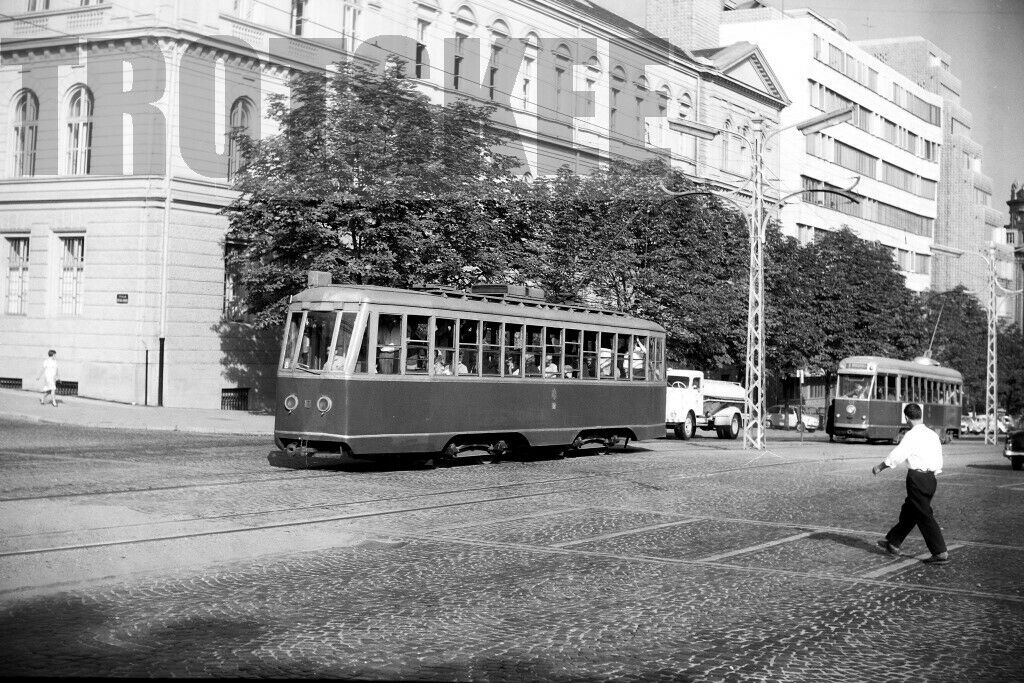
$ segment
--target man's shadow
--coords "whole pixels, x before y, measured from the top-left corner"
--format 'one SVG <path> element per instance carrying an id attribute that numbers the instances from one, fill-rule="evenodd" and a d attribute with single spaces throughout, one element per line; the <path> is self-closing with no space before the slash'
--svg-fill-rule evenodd
<path id="1" fill-rule="evenodd" d="M 843 545 L 867 552 L 878 554 L 886 554 L 886 552 L 876 544 L 868 541 L 860 537 L 851 535 L 834 532 L 816 532 L 807 537 L 810 539 L 827 541 Z"/>

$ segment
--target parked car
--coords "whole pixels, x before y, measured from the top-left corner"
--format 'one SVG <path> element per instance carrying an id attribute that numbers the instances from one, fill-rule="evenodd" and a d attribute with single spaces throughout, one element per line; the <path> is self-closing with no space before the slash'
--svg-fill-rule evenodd
<path id="1" fill-rule="evenodd" d="M 789 428 L 806 429 L 809 433 L 814 431 L 820 427 L 820 419 L 810 411 L 804 411 L 800 416 L 796 406 L 775 405 L 768 409 L 765 424 L 766 428 L 779 428 L 784 429 Z"/>
<path id="2" fill-rule="evenodd" d="M 1024 469 L 1024 429 L 1018 429 L 1009 432 L 1006 437 L 1003 456 L 1009 459 L 1013 470 L 1020 470 Z"/>

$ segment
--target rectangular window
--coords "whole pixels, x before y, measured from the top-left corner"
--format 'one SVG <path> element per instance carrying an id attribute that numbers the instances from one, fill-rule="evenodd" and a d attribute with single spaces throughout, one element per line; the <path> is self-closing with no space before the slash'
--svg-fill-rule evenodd
<path id="1" fill-rule="evenodd" d="M 636 380 L 646 380 L 648 377 L 647 370 L 649 350 L 648 345 L 648 338 L 644 336 L 634 336 L 630 355 L 629 364 L 631 379 Z"/>
<path id="2" fill-rule="evenodd" d="M 526 330 L 525 377 L 540 377 L 542 374 L 542 364 L 544 351 L 543 336 L 543 328 L 540 326 L 527 325 Z"/>
<path id="3" fill-rule="evenodd" d="M 63 315 L 75 316 L 81 315 L 83 308 L 84 268 L 84 235 L 75 237 L 60 237 L 62 258 L 60 268 L 59 287 L 60 310 Z"/>
<path id="4" fill-rule="evenodd" d="M 401 365 L 401 347 L 403 316 L 395 314 L 379 314 L 377 318 L 377 355 L 376 366 L 378 374 L 399 374 Z M 418 344 L 424 351 L 421 363 L 417 363 L 417 371 L 425 372 L 425 355 L 426 348 L 424 344 Z"/>
<path id="5" fill-rule="evenodd" d="M 588 379 L 593 379 L 597 378 L 599 365 L 598 332 L 588 330 L 583 332 L 583 352 L 580 377 Z"/>
<path id="6" fill-rule="evenodd" d="M 427 30 L 429 26 L 429 22 L 422 20 L 417 20 L 417 41 L 416 45 L 414 69 L 415 77 L 419 79 L 429 78 L 429 69 L 426 63 L 427 56 L 425 43 Z"/>
<path id="7" fill-rule="evenodd" d="M 428 316 L 416 315 L 409 315 L 406 320 L 404 357 L 405 369 L 405 374 L 427 374 L 430 368 L 429 355 L 429 332 L 430 320 Z M 378 344 L 380 344 L 379 332 L 378 334 Z"/>
<path id="8" fill-rule="evenodd" d="M 479 365 L 478 361 L 480 356 L 479 343 L 480 321 L 461 319 L 459 323 L 459 337 L 458 360 L 456 371 L 456 375 L 470 375 L 475 376 L 479 374 Z"/>
<path id="9" fill-rule="evenodd" d="M 455 321 L 451 319 L 436 318 L 435 322 L 434 345 L 434 355 L 432 373 L 436 376 L 442 375 L 446 376 L 454 374 L 453 365 L 455 350 Z"/>
<path id="10" fill-rule="evenodd" d="M 459 56 L 455 56 L 454 59 L 452 76 L 453 88 L 455 91 L 460 89 L 461 72 L 463 57 Z"/>
<path id="11" fill-rule="evenodd" d="M 579 377 L 580 364 L 581 360 L 581 334 L 579 330 L 567 329 L 565 332 L 565 356 L 564 377 Z"/>
<path id="12" fill-rule="evenodd" d="M 291 22 L 291 30 L 294 35 L 299 36 L 303 36 L 303 15 L 306 3 L 306 0 L 292 0 L 291 7 L 291 14 L 290 18 Z"/>
<path id="13" fill-rule="evenodd" d="M 524 108 L 531 99 L 531 89 L 534 76 L 534 70 L 535 60 L 531 57 L 527 56 L 523 58 L 523 77 L 521 97 Z"/>
<path id="14" fill-rule="evenodd" d="M 492 46 L 491 51 L 491 59 L 488 70 L 488 96 L 490 100 L 495 100 L 496 89 L 499 61 L 500 60 L 501 48 L 497 46 Z"/>
<path id="15" fill-rule="evenodd" d="M 483 376 L 501 376 L 501 347 L 502 323 L 485 320 L 482 325 L 482 341 L 481 368 Z"/>
<path id="16" fill-rule="evenodd" d="M 30 239 L 26 237 L 8 238 L 8 264 L 6 288 L 6 295 L 7 301 L 5 309 L 7 314 L 16 315 L 25 315 L 26 311 L 28 291 L 28 272 Z"/>
<path id="17" fill-rule="evenodd" d="M 28 0 L 27 5 L 27 12 L 45 11 L 49 9 L 50 0 Z"/>
<path id="18" fill-rule="evenodd" d="M 813 35 L 813 57 L 817 60 L 821 60 L 822 41 L 821 37 L 817 35 Z"/>
<path id="19" fill-rule="evenodd" d="M 563 332 L 562 328 L 548 327 L 545 330 L 545 353 L 543 369 L 545 377 L 561 377 L 563 372 Z"/>
<path id="20" fill-rule="evenodd" d="M 615 333 L 602 332 L 600 336 L 599 363 L 599 378 L 604 379 L 612 379 L 615 375 L 615 364 L 614 360 L 615 342 Z"/>
<path id="21" fill-rule="evenodd" d="M 503 354 L 504 356 L 504 376 L 509 377 L 522 377 L 523 357 L 523 326 L 505 323 L 504 328 Z"/>
<path id="22" fill-rule="evenodd" d="M 631 349 L 631 336 L 627 334 L 618 334 L 617 339 L 614 367 L 615 367 L 615 379 L 624 380 L 629 380 L 629 357 Z"/>
<path id="23" fill-rule="evenodd" d="M 362 9 L 354 4 L 346 2 L 343 6 L 342 23 L 341 29 L 343 40 L 343 48 L 351 52 L 356 50 L 356 39 L 359 29 L 359 23 L 361 16 Z"/>
<path id="24" fill-rule="evenodd" d="M 332 340 L 338 315 L 333 311 L 308 311 L 306 318 L 297 359 L 298 367 L 317 371 L 327 369 L 327 363 L 333 349 Z"/>
<path id="25" fill-rule="evenodd" d="M 844 53 L 837 47 L 833 45 L 829 45 L 829 66 L 842 72 L 844 64 Z"/>

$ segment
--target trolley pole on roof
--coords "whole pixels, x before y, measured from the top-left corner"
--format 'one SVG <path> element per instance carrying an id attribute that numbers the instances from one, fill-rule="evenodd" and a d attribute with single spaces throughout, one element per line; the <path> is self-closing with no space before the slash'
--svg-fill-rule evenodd
<path id="1" fill-rule="evenodd" d="M 788 129 L 796 128 L 805 136 L 852 119 L 853 105 L 843 109 L 834 111 L 774 130 L 771 134 L 766 134 L 763 117 L 753 119 L 753 137 L 749 138 L 736 132 L 684 120 L 670 121 L 669 128 L 708 141 L 720 134 L 732 135 L 745 141 L 751 150 L 752 179 L 752 200 L 749 207 L 744 206 L 732 194 L 738 193 L 741 188 L 731 188 L 731 195 L 707 190 L 674 192 L 662 185 L 663 191 L 673 196 L 708 194 L 727 200 L 738 206 L 748 220 L 750 261 L 748 296 L 745 411 L 744 448 L 765 449 L 765 344 L 764 255 L 767 225 L 769 217 L 766 207 L 764 164 L 764 153 L 768 140 Z M 789 194 L 771 203 L 781 207 L 785 199 L 810 192 L 836 194 L 858 203 L 858 199 L 846 189 L 803 189 Z"/>

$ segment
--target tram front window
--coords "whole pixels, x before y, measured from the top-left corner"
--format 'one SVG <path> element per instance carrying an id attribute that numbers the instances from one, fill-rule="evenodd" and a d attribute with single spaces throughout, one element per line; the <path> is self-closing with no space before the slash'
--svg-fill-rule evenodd
<path id="1" fill-rule="evenodd" d="M 311 311 L 307 314 L 296 361 L 296 366 L 302 369 L 317 370 L 324 369 L 331 351 L 331 343 L 338 314 L 334 311 Z"/>
<path id="2" fill-rule="evenodd" d="M 849 375 L 843 374 L 839 378 L 838 396 L 844 398 L 865 399 L 871 397 L 871 392 L 873 375 Z"/>
<path id="3" fill-rule="evenodd" d="M 299 337 L 302 320 L 302 311 L 294 311 L 289 314 L 286 330 L 285 349 L 282 359 L 281 368 L 288 369 L 292 367 L 293 358 Z"/>

